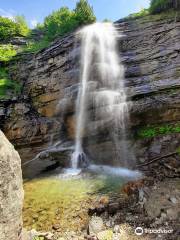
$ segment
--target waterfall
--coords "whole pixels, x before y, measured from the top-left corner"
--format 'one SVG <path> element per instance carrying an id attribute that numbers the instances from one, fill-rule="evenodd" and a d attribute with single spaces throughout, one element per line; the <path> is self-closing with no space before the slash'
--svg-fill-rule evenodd
<path id="1" fill-rule="evenodd" d="M 83 150 L 83 138 L 87 122 L 87 110 L 91 100 L 92 102 L 95 113 L 96 119 L 110 119 L 113 126 L 110 131 L 111 137 L 117 152 L 117 158 L 119 154 L 123 155 L 125 154 L 124 145 L 120 147 L 119 135 L 123 139 L 126 134 L 126 123 L 128 119 L 128 105 L 126 99 L 126 95 L 124 87 L 124 68 L 120 61 L 120 57 L 117 50 L 116 41 L 119 36 L 113 24 L 109 23 L 96 23 L 85 27 L 77 33 L 81 41 L 81 54 L 80 85 L 76 105 L 76 127 L 75 146 L 75 150 L 71 157 L 72 167 L 77 168 L 81 164 L 87 160 L 86 155 Z"/>

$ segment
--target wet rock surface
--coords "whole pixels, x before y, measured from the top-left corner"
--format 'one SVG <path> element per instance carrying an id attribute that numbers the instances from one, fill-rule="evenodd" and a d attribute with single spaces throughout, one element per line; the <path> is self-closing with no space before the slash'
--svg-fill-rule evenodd
<path id="1" fill-rule="evenodd" d="M 179 96 L 180 78 L 179 30 L 180 24 L 178 14 L 176 18 L 172 15 L 162 17 L 154 16 L 131 20 L 116 21 L 116 26 L 123 35 L 119 40 L 118 46 L 119 54 L 126 69 L 125 74 L 125 83 L 128 99 L 133 101 L 130 105 L 130 128 L 133 133 L 135 150 L 138 160 L 150 157 L 152 151 L 157 155 L 161 155 L 165 149 L 168 152 L 177 148 L 178 143 L 174 143 L 173 136 L 171 132 L 161 134 L 145 139 L 141 139 L 137 141 L 136 135 L 143 127 L 158 125 L 160 128 L 165 125 L 180 123 L 180 116 L 179 112 L 180 102 Z M 75 35 L 71 34 L 63 38 L 58 39 L 48 48 L 43 50 L 36 54 L 25 54 L 15 63 L 16 67 L 10 66 L 10 72 L 13 79 L 23 84 L 22 95 L 13 100 L 3 101 L 0 102 L 0 112 L 1 126 L 8 137 L 18 150 L 21 156 L 23 162 L 27 161 L 35 157 L 39 152 L 44 150 L 51 142 L 59 139 L 74 140 L 75 112 L 75 101 L 77 97 L 79 82 L 79 61 L 80 47 L 79 43 L 75 44 Z M 92 107 L 90 103 L 89 108 L 89 120 L 91 120 L 86 128 L 84 146 L 86 153 L 91 155 L 92 160 L 101 163 L 101 156 L 103 155 L 103 161 L 107 163 L 111 160 L 108 154 L 102 154 L 102 148 L 113 154 L 111 143 L 108 143 L 108 133 L 107 129 L 112 125 L 112 119 L 104 119 L 103 126 L 101 121 L 94 121 Z M 159 141 L 159 149 L 153 150 L 152 145 L 158 143 Z M 179 143 L 179 132 L 177 132 L 176 137 Z M 93 91 L 93 80 L 90 87 Z M 164 141 L 164 136 L 169 139 Z M 92 153 L 92 145 L 94 150 Z"/>

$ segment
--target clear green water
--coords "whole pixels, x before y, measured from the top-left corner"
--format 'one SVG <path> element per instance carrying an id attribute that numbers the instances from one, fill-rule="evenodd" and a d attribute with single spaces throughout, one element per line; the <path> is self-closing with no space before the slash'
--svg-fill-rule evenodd
<path id="1" fill-rule="evenodd" d="M 105 199 L 109 198 L 113 194 L 117 194 L 120 192 L 123 181 L 121 178 L 116 177 L 91 175 L 83 177 L 67 179 L 63 179 L 55 177 L 47 177 L 35 179 L 24 183 L 25 197 L 24 201 L 23 216 L 24 225 L 28 230 L 33 228 L 37 230 L 50 231 L 53 229 L 53 226 L 58 226 L 58 231 L 63 232 L 68 231 L 72 231 L 81 232 L 87 226 L 88 220 L 88 209 L 94 206 L 100 197 L 105 197 Z"/>

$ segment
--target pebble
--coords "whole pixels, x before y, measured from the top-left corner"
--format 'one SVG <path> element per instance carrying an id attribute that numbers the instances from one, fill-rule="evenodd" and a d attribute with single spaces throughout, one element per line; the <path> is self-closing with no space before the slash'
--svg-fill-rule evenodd
<path id="1" fill-rule="evenodd" d="M 174 197 L 170 197 L 170 201 L 174 204 L 178 203 L 177 202 L 177 199 Z"/>
<path id="2" fill-rule="evenodd" d="M 116 233 L 120 233 L 120 228 L 117 224 L 116 226 L 114 226 L 113 232 Z"/>
<path id="3" fill-rule="evenodd" d="M 177 209 L 168 209 L 167 211 L 167 215 L 170 220 L 174 220 L 178 218 L 178 213 Z"/>
<path id="4" fill-rule="evenodd" d="M 57 224 L 55 224 L 51 227 L 55 230 L 57 230 L 61 227 Z"/>
<path id="5" fill-rule="evenodd" d="M 92 217 L 92 218 L 89 223 L 88 231 L 89 235 L 95 235 L 103 230 L 104 230 L 104 224 L 102 218 L 98 217 Z"/>

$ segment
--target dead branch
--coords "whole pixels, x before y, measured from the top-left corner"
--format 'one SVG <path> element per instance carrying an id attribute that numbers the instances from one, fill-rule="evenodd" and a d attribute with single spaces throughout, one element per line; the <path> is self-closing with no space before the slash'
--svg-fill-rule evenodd
<path id="1" fill-rule="evenodd" d="M 159 157 L 157 158 L 155 158 L 145 163 L 137 165 L 137 167 L 147 166 L 148 165 L 160 160 L 164 158 L 166 158 L 177 154 L 177 152 L 173 152 Z"/>

